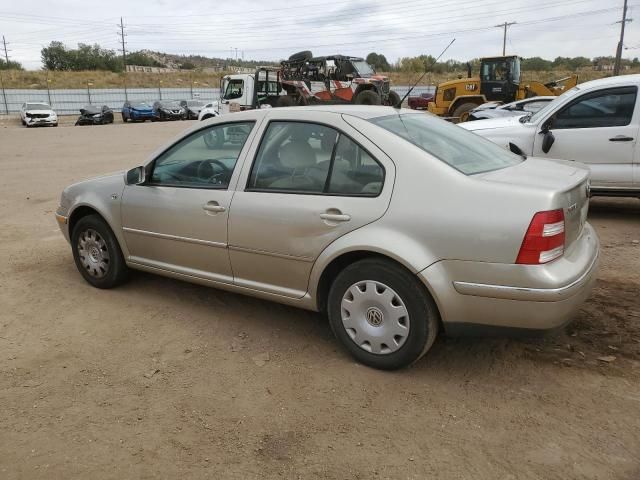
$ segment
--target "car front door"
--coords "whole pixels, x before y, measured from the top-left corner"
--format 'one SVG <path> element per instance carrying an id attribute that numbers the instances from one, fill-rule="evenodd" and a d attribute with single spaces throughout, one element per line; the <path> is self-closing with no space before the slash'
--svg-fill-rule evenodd
<path id="1" fill-rule="evenodd" d="M 638 134 L 639 112 L 636 106 L 637 86 L 627 86 L 599 90 L 581 95 L 541 122 L 541 131 L 534 140 L 534 156 L 580 161 L 588 165 L 592 171 L 591 182 L 594 187 L 631 187 L 633 183 L 633 166 Z M 549 130 L 554 139 L 551 147 L 545 154 L 543 147 L 545 125 L 549 125 Z"/>
<path id="2" fill-rule="evenodd" d="M 165 270 L 231 284 L 233 280 L 227 248 L 227 221 L 235 183 L 240 169 L 235 166 L 241 163 L 247 142 L 252 134 L 254 121 L 218 124 L 199 130 L 178 142 L 158 156 L 149 167 L 149 180 L 141 185 L 127 185 L 123 193 L 121 207 L 123 232 L 129 253 L 129 262 L 150 268 Z"/>
<path id="3" fill-rule="evenodd" d="M 233 200 L 229 224 L 229 248 L 235 284 L 243 287 L 294 298 L 302 297 L 307 291 L 310 272 L 314 262 L 323 250 L 336 239 L 381 217 L 387 209 L 391 194 L 395 172 L 393 163 L 378 148 L 345 122 L 340 115 L 323 112 L 288 112 L 276 110 L 269 112 L 269 121 L 264 125 L 261 142 L 253 147 L 246 162 Z"/>

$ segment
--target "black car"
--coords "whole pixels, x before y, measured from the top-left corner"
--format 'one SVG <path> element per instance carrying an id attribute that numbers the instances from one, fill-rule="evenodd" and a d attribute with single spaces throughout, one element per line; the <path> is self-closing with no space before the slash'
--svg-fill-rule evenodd
<path id="1" fill-rule="evenodd" d="M 80 115 L 75 124 L 76 126 L 81 125 L 99 125 L 110 124 L 114 122 L 114 118 L 113 111 L 108 106 L 104 105 L 101 107 L 91 105 L 87 105 L 80 109 Z"/>
<path id="2" fill-rule="evenodd" d="M 204 101 L 195 99 L 190 100 L 182 100 L 179 102 L 185 111 L 185 116 L 184 118 L 188 120 L 197 119 L 202 108 L 204 107 L 205 103 Z"/>
<path id="3" fill-rule="evenodd" d="M 186 114 L 185 110 L 178 101 L 163 100 L 157 101 L 153 104 L 153 111 L 154 119 L 162 121 L 165 120 L 180 120 L 184 119 Z"/>

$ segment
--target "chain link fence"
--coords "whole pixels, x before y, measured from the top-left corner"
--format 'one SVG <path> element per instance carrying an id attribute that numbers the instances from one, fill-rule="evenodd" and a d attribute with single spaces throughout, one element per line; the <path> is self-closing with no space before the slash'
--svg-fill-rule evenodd
<path id="1" fill-rule="evenodd" d="M 119 111 L 126 100 L 133 102 L 146 102 L 151 104 L 157 100 L 174 100 L 199 99 L 206 102 L 217 100 L 221 91 L 217 88 L 194 87 L 180 88 L 126 88 L 94 89 L 88 86 L 84 89 L 8 89 L 2 88 L 0 99 L 0 113 L 5 115 L 18 113 L 23 103 L 30 102 L 43 102 L 49 104 L 59 115 L 77 114 L 82 107 L 89 104 L 99 106 L 106 105 L 115 111 Z M 419 86 L 412 91 L 412 95 L 419 95 L 423 93 L 433 93 L 435 88 L 431 86 Z M 402 99 L 410 87 L 405 86 L 393 86 Z"/>

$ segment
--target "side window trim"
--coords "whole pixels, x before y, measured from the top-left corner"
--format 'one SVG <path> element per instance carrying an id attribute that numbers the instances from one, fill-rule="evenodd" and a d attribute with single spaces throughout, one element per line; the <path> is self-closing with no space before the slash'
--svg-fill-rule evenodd
<path id="1" fill-rule="evenodd" d="M 563 112 L 581 102 L 593 98 L 609 94 L 619 94 L 632 93 L 635 95 L 634 106 L 628 123 L 624 125 L 606 126 L 594 126 L 572 127 L 561 127 L 551 126 L 552 130 L 588 129 L 593 128 L 614 128 L 631 124 L 637 106 L 638 98 L 638 87 L 634 85 L 624 85 L 626 86 L 610 87 L 585 93 L 579 97 L 574 99 L 562 107 L 555 113 L 551 114 L 550 118 L 556 118 Z M 548 122 L 549 120 L 544 121 Z"/>
<path id="2" fill-rule="evenodd" d="M 306 120 L 270 119 L 267 122 L 263 130 L 253 157 L 248 173 L 244 191 L 248 192 L 308 195 L 349 197 L 372 198 L 380 197 L 384 188 L 386 179 L 386 169 L 382 163 L 364 147 L 350 136 L 337 127 L 322 122 Z M 282 190 L 250 187 L 252 174 L 257 162 L 263 142 L 264 142 L 270 126 L 275 123 L 303 123 L 317 125 L 332 129 L 337 133 L 331 156 L 328 175 L 322 192 L 314 192 L 290 190 Z M 362 150 L 367 153 L 372 160 L 379 166 L 382 172 L 381 189 L 376 195 L 364 194 L 331 193 L 327 192 L 331 180 L 338 142 L 343 135 L 346 138 Z"/>
<path id="3" fill-rule="evenodd" d="M 201 189 L 208 190 L 230 190 L 231 184 L 225 186 L 207 185 L 188 185 L 182 184 L 154 183 L 151 181 L 156 165 L 157 161 L 177 145 L 199 134 L 208 129 L 218 128 L 222 128 L 236 124 L 251 124 L 251 129 L 247 139 L 250 137 L 252 132 L 254 132 L 256 125 L 260 121 L 252 120 L 236 120 L 212 125 L 204 126 L 191 133 L 185 137 L 181 137 L 159 153 L 147 164 L 146 168 L 148 181 L 141 185 L 142 186 L 168 187 L 175 188 Z M 247 141 L 245 140 L 236 160 L 232 174 L 233 175 L 238 168 L 238 164 L 243 150 L 247 149 Z"/>

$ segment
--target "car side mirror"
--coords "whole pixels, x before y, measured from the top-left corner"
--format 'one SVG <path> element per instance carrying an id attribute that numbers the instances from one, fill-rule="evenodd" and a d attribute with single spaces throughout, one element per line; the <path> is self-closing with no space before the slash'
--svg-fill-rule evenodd
<path id="1" fill-rule="evenodd" d="M 550 130 L 547 130 L 544 134 L 544 136 L 542 142 L 542 151 L 546 154 L 549 152 L 555 140 L 555 138 L 553 134 Z"/>
<path id="2" fill-rule="evenodd" d="M 146 171 L 144 166 L 141 166 L 131 169 L 125 173 L 125 183 L 128 185 L 140 185 L 144 183 L 146 179 Z"/>
<path id="3" fill-rule="evenodd" d="M 552 116 L 542 125 L 540 133 L 542 134 L 546 134 L 548 132 L 552 129 L 555 118 L 555 117 Z"/>

